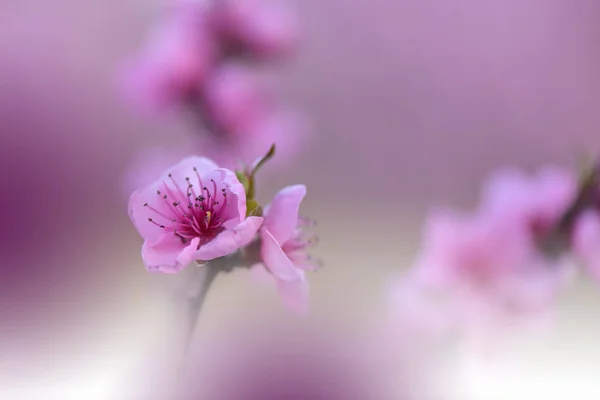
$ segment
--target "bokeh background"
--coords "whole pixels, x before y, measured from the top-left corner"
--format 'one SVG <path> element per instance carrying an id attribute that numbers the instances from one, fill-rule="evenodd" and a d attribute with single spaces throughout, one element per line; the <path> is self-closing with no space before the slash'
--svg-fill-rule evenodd
<path id="1" fill-rule="evenodd" d="M 316 252 L 326 266 L 311 277 L 311 316 L 297 317 L 283 308 L 273 287 L 258 284 L 243 270 L 220 278 L 210 290 L 194 340 L 196 399 L 218 399 L 475 399 L 600 398 L 600 385 L 593 374 L 600 369 L 598 291 L 588 282 L 581 282 L 562 299 L 557 329 L 540 339 L 520 339 L 519 351 L 508 352 L 494 364 L 473 364 L 464 353 L 454 353 L 426 368 L 403 362 L 404 337 L 391 335 L 385 324 L 387 290 L 394 277 L 408 266 L 419 245 L 421 223 L 431 205 L 473 206 L 483 177 L 496 166 L 510 164 L 530 170 L 545 163 L 575 165 L 582 154 L 595 154 L 600 142 L 600 3 L 589 0 L 458 0 L 433 2 L 417 0 L 297 0 L 304 42 L 296 58 L 271 71 L 283 98 L 310 117 L 312 131 L 298 157 L 260 182 L 260 199 L 265 202 L 283 185 L 305 183 L 309 190 L 302 212 L 318 221 L 319 246 Z M 140 258 L 141 240 L 128 220 L 123 182 L 138 148 L 152 145 L 185 146 L 194 134 L 193 123 L 181 115 L 151 117 L 137 113 L 123 98 L 116 75 L 123 59 L 135 50 L 159 14 L 159 0 L 3 0 L 0 4 L 0 264 L 0 399 L 136 399 L 153 385 L 159 367 L 177 347 L 178 310 L 168 294 L 174 278 L 146 273 Z M 151 389 L 157 399 L 174 396 Z"/>

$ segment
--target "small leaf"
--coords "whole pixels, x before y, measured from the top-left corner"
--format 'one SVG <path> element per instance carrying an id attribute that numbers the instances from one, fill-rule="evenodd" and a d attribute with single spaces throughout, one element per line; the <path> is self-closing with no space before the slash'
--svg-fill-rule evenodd
<path id="1" fill-rule="evenodd" d="M 250 174 L 250 177 L 254 177 L 254 176 L 259 169 L 267 162 L 272 158 L 274 157 L 276 150 L 276 146 L 277 145 L 273 144 L 263 158 L 257 161 L 254 166 Z"/>

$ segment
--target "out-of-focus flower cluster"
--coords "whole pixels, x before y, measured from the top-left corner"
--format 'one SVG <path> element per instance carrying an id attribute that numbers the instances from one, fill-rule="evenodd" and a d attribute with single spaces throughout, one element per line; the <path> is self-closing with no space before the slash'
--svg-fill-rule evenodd
<path id="1" fill-rule="evenodd" d="M 217 268 L 205 263 L 228 256 L 227 268 L 242 266 L 266 270 L 273 277 L 286 305 L 300 312 L 306 311 L 308 303 L 308 286 L 304 271 L 316 269 L 317 264 L 306 252 L 315 240 L 305 236 L 306 219 L 299 217 L 300 204 L 306 193 L 306 187 L 302 185 L 289 186 L 280 191 L 264 209 L 255 199 L 255 174 L 264 163 L 274 155 L 274 148 L 249 170 L 235 172 L 218 166 L 210 159 L 202 157 L 188 157 L 169 169 L 157 180 L 148 186 L 133 193 L 129 203 L 129 216 L 143 239 L 142 256 L 148 270 L 165 273 L 177 273 L 195 261 L 203 268 Z"/>
<path id="2" fill-rule="evenodd" d="M 282 60 L 291 54 L 296 47 L 298 38 L 295 14 L 279 0 L 219 0 L 215 1 L 171 0 L 154 28 L 149 34 L 139 52 L 124 65 L 123 84 L 127 95 L 137 105 L 152 112 L 159 112 L 177 108 L 192 116 L 195 128 L 200 134 L 197 139 L 198 146 L 203 148 L 202 152 L 227 167 L 235 168 L 237 162 L 251 160 L 266 152 L 272 143 L 277 143 L 279 150 L 285 153 L 293 152 L 299 143 L 299 136 L 303 130 L 302 121 L 296 113 L 280 106 L 277 100 L 255 71 L 255 65 Z"/>
<path id="3" fill-rule="evenodd" d="M 500 329 L 509 326 L 547 326 L 560 291 L 571 281 L 577 263 L 582 263 L 584 269 L 597 279 L 600 275 L 600 185 L 598 168 L 586 171 L 580 180 L 571 170 L 547 166 L 532 176 L 512 168 L 502 169 L 491 175 L 484 186 L 479 207 L 471 213 L 461 213 L 446 209 L 438 209 L 430 215 L 425 226 L 422 248 L 413 266 L 393 290 L 393 315 L 407 325 L 423 329 L 439 338 L 454 332 L 480 339 L 491 334 L 501 334 Z"/>

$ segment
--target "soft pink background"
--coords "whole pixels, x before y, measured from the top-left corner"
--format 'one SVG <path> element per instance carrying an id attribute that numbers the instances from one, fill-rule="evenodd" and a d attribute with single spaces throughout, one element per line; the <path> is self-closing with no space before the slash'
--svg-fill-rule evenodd
<path id="1" fill-rule="evenodd" d="M 290 315 L 280 306 L 274 290 L 252 283 L 244 273 L 224 277 L 211 290 L 195 341 L 201 350 L 226 345 L 233 354 L 248 347 L 248 342 L 234 338 L 256 337 L 256 343 L 272 340 L 262 354 L 268 356 L 303 343 L 301 354 L 316 363 L 329 354 L 334 366 L 318 374 L 326 374 L 343 365 L 352 371 L 338 379 L 341 385 L 351 380 L 362 388 L 363 398 L 399 398 L 399 381 L 369 378 L 375 369 L 384 378 L 390 369 L 379 358 L 382 345 L 371 336 L 381 325 L 389 279 L 408 264 L 418 245 L 420 222 L 431 205 L 445 203 L 459 207 L 473 205 L 481 180 L 490 169 L 502 164 L 517 164 L 529 169 L 549 161 L 574 165 L 582 154 L 596 154 L 600 139 L 600 3 L 586 0 L 455 0 L 451 1 L 393 0 L 303 0 L 296 3 L 305 31 L 301 54 L 279 69 L 272 68 L 283 98 L 310 116 L 313 130 L 301 155 L 289 167 L 261 182 L 260 198 L 265 201 L 283 185 L 305 182 L 310 190 L 303 211 L 317 221 L 321 243 L 318 252 L 326 267 L 311 277 L 313 315 L 305 321 Z M 158 1 L 132 0 L 4 0 L 0 5 L 0 255 L 0 398 L 116 399 L 145 382 L 127 376 L 148 355 L 162 337 L 175 329 L 174 312 L 163 291 L 167 278 L 146 273 L 139 257 L 141 241 L 127 218 L 121 180 L 137 147 L 159 144 L 185 145 L 193 133 L 192 122 L 177 114 L 153 119 L 136 114 L 122 98 L 115 77 L 122 60 L 135 49 L 158 12 Z M 553 383 L 568 375 L 561 369 L 566 359 L 581 371 L 565 388 L 567 396 L 583 386 L 584 394 L 600 392 L 585 372 L 597 367 L 597 309 L 600 299 L 589 285 L 583 285 L 567 297 L 561 333 L 519 365 L 557 365 Z M 209 366 L 220 355 L 200 350 L 198 363 Z M 328 341 L 346 335 L 345 348 L 332 351 Z M 350 398 L 341 391 L 327 398 Z"/>

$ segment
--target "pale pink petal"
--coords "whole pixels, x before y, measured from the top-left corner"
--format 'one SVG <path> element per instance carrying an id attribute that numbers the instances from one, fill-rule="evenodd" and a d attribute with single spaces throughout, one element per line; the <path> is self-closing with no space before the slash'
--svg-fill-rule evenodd
<path id="1" fill-rule="evenodd" d="M 141 236 L 145 239 L 155 240 L 165 232 L 160 231 L 156 226 L 149 222 L 149 218 L 156 220 L 158 224 L 165 224 L 167 218 L 163 218 L 144 205 L 145 204 L 154 201 L 152 206 L 164 212 L 164 215 L 168 215 L 168 210 L 163 210 L 163 206 L 160 202 L 156 193 L 158 189 L 158 185 L 155 184 L 151 186 L 137 191 L 132 194 L 129 200 L 128 207 L 128 213 L 132 222 Z"/>
<path id="2" fill-rule="evenodd" d="M 297 269 L 270 232 L 266 228 L 261 230 L 261 256 L 265 265 L 278 279 L 286 281 L 295 281 L 299 279 L 302 274 L 301 270 Z"/>
<path id="3" fill-rule="evenodd" d="M 282 245 L 291 238 L 298 224 L 298 215 L 300 204 L 306 194 L 306 187 L 303 185 L 293 185 L 285 188 L 278 192 L 268 207 L 265 219 L 265 227 L 278 243 Z"/>
<path id="4" fill-rule="evenodd" d="M 196 181 L 196 175 L 194 169 L 195 168 L 201 177 L 212 171 L 219 169 L 219 166 L 209 159 L 205 157 L 191 156 L 183 159 L 178 163 L 167 170 L 161 177 L 162 180 L 170 183 L 171 181 L 168 174 L 171 174 L 173 179 L 180 185 L 185 185 L 186 183 L 185 177 L 190 177 L 192 181 Z"/>
<path id="5" fill-rule="evenodd" d="M 194 254 L 199 243 L 199 238 L 194 238 L 188 245 L 184 245 L 178 237 L 170 234 L 163 234 L 159 239 L 152 241 L 146 240 L 142 248 L 142 256 L 146 266 L 149 271 L 155 271 L 165 273 L 176 273 L 191 263 Z"/>
<path id="6" fill-rule="evenodd" d="M 205 185 L 209 184 L 212 178 L 217 184 L 218 191 L 225 187 L 228 193 L 226 204 L 230 204 L 223 210 L 222 217 L 225 221 L 224 226 L 227 230 L 237 225 L 243 221 L 246 215 L 247 208 L 245 190 L 233 171 L 223 168 L 219 168 L 205 175 Z"/>
<path id="7" fill-rule="evenodd" d="M 291 281 L 277 280 L 277 287 L 284 304 L 288 308 L 300 314 L 306 314 L 309 309 L 309 287 L 308 282 L 302 274 L 301 279 Z"/>
<path id="8" fill-rule="evenodd" d="M 573 246 L 575 254 L 582 260 L 589 274 L 598 282 L 600 282 L 600 215 L 595 211 L 587 211 L 578 218 L 573 235 Z"/>
<path id="9" fill-rule="evenodd" d="M 221 257 L 228 255 L 245 246 L 251 242 L 255 236 L 263 221 L 263 217 L 248 217 L 246 220 L 234 228 L 225 230 L 218 235 L 213 240 L 202 246 L 196 252 L 194 256 L 196 260 L 201 260 L 206 261 Z"/>

